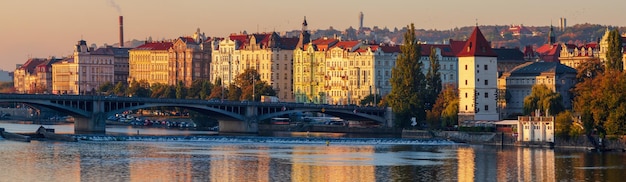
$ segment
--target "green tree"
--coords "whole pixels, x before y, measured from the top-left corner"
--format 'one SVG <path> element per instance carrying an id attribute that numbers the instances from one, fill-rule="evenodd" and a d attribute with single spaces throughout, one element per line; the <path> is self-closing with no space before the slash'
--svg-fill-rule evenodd
<path id="1" fill-rule="evenodd" d="M 204 80 L 202 83 L 201 88 L 198 94 L 200 99 L 206 99 L 210 98 L 207 96 L 211 95 L 211 91 L 213 86 L 212 85 L 208 80 Z"/>
<path id="2" fill-rule="evenodd" d="M 228 90 L 228 100 L 237 101 L 239 101 L 242 96 L 242 89 L 238 87 L 234 84 L 230 84 Z"/>
<path id="3" fill-rule="evenodd" d="M 111 94 L 111 93 L 115 86 L 111 83 L 113 82 L 108 81 L 104 83 L 99 86 L 97 91 L 98 91 L 99 94 L 104 94 L 108 95 Z"/>
<path id="4" fill-rule="evenodd" d="M 392 76 L 390 80 L 392 87 L 391 93 L 388 96 L 388 102 L 396 116 L 396 127 L 409 127 L 411 123 L 411 118 L 414 117 L 419 121 L 425 120 L 424 99 L 423 101 L 426 86 L 425 77 L 421 70 L 423 65 L 420 61 L 421 53 L 421 45 L 416 41 L 414 24 L 411 24 L 408 31 L 404 35 L 403 45 L 401 45 L 401 52 L 396 61 L 396 65 L 392 70 Z"/>
<path id="5" fill-rule="evenodd" d="M 560 113 L 556 115 L 555 130 L 555 135 L 558 137 L 562 137 L 567 138 L 569 137 L 572 130 L 574 126 L 573 114 L 571 111 L 567 110 L 565 111 Z"/>
<path id="6" fill-rule="evenodd" d="M 177 85 L 176 86 L 176 98 L 178 99 L 182 99 L 186 98 L 187 92 L 183 82 L 182 81 L 178 81 Z"/>
<path id="7" fill-rule="evenodd" d="M 613 29 L 615 30 L 610 31 L 608 37 L 608 49 L 606 53 L 606 64 L 607 70 L 615 70 L 620 71 L 624 70 L 622 58 L 623 60 L 622 40 L 622 37 L 617 29 Z"/>
<path id="8" fill-rule="evenodd" d="M 135 80 L 133 80 L 130 84 L 129 88 L 125 90 L 128 96 L 137 97 L 150 97 L 151 95 L 148 82 L 146 80 L 142 80 L 138 82 Z"/>
<path id="9" fill-rule="evenodd" d="M 528 115 L 538 110 L 542 113 L 546 114 L 555 115 L 560 112 L 564 109 L 562 102 L 562 98 L 560 94 L 551 90 L 544 84 L 539 84 L 532 87 L 531 94 L 525 97 L 524 102 L 524 114 Z"/>
<path id="10" fill-rule="evenodd" d="M 240 88 L 241 92 L 240 100 L 247 100 L 256 101 L 260 100 L 260 95 L 270 95 L 275 97 L 276 93 L 270 85 L 266 82 L 261 80 L 258 71 L 255 69 L 245 69 L 244 72 L 236 76 L 234 82 L 237 87 Z"/>
<path id="11" fill-rule="evenodd" d="M 378 106 L 378 104 L 382 99 L 380 95 L 376 94 L 370 94 L 366 96 L 360 101 L 360 105 L 364 106 L 367 105 Z"/>
<path id="12" fill-rule="evenodd" d="M 118 82 L 115 86 L 113 90 L 113 93 L 118 96 L 123 96 L 125 95 L 127 86 L 122 82 Z M 135 81 L 134 79 L 133 81 Z"/>
<path id="13" fill-rule="evenodd" d="M 428 71 L 426 75 L 426 94 L 424 99 L 427 111 L 431 109 L 435 103 L 442 89 L 442 85 L 441 76 L 439 71 L 440 65 L 438 58 L 436 54 L 436 49 L 432 46 L 430 53 L 429 59 L 430 61 L 430 65 Z"/>

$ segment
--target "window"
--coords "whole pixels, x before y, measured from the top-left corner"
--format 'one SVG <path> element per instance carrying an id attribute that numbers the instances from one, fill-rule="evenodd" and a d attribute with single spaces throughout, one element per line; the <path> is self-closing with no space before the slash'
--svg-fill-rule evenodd
<path id="1" fill-rule="evenodd" d="M 488 85 L 488 80 L 484 80 L 484 84 L 487 85 Z"/>
<path id="2" fill-rule="evenodd" d="M 465 95 L 465 98 L 468 98 L 468 93 L 466 91 Z"/>
<path id="3" fill-rule="evenodd" d="M 468 80 L 465 80 L 465 85 L 468 85 Z"/>
<path id="4" fill-rule="evenodd" d="M 488 92 L 485 92 L 484 95 L 485 98 L 488 98 L 488 94 L 489 96 Z"/>
<path id="5" fill-rule="evenodd" d="M 484 65 L 484 70 L 488 70 L 488 65 Z"/>
<path id="6" fill-rule="evenodd" d="M 468 109 L 468 106 L 466 104 L 465 106 L 465 111 L 469 110 Z"/>
<path id="7" fill-rule="evenodd" d="M 484 107 L 485 111 L 488 111 L 489 109 L 488 105 L 485 105 Z"/>
<path id="8" fill-rule="evenodd" d="M 465 65 L 465 70 L 468 70 L 468 65 Z"/>

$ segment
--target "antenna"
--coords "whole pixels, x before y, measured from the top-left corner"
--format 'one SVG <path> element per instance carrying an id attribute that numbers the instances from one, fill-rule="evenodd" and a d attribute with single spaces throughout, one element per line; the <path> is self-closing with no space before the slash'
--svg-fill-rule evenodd
<path id="1" fill-rule="evenodd" d="M 478 19 L 476 17 L 475 21 L 477 28 L 478 26 Z"/>

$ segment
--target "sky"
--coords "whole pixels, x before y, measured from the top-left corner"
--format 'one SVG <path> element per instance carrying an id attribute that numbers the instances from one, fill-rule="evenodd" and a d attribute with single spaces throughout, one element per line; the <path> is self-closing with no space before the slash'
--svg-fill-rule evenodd
<path id="1" fill-rule="evenodd" d="M 126 41 L 134 39 L 143 40 L 151 36 L 154 40 L 169 39 L 192 34 L 198 28 L 209 37 L 227 37 L 230 33 L 249 32 L 281 32 L 300 29 L 303 17 L 306 16 L 309 30 L 333 28 L 343 30 L 349 27 L 358 27 L 358 16 L 361 11 L 364 15 L 364 26 L 369 27 L 377 26 L 391 29 L 404 27 L 412 23 L 419 29 L 449 29 L 457 27 L 480 25 L 501 25 L 522 24 L 526 26 L 547 26 L 551 24 L 558 26 L 560 17 L 566 18 L 568 26 L 585 23 L 618 26 L 626 26 L 621 11 L 626 5 L 626 0 L 599 0 L 595 1 L 577 0 L 560 1 L 542 0 L 509 1 L 505 0 L 327 0 L 304 1 L 282 0 L 149 0 L 1 0 L 0 5 L 0 70 L 14 71 L 17 64 L 22 64 L 32 57 L 46 58 L 51 56 L 60 57 L 71 55 L 76 42 L 82 39 L 89 45 L 94 44 L 100 46 L 119 42 L 118 16 L 124 15 L 124 37 Z"/>

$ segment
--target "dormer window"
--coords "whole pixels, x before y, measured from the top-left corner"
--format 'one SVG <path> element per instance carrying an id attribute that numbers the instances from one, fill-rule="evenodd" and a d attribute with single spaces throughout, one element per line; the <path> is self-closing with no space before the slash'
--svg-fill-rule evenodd
<path id="1" fill-rule="evenodd" d="M 472 43 L 473 42 L 469 42 L 468 49 L 467 47 L 467 52 L 470 52 L 471 51 Z"/>

